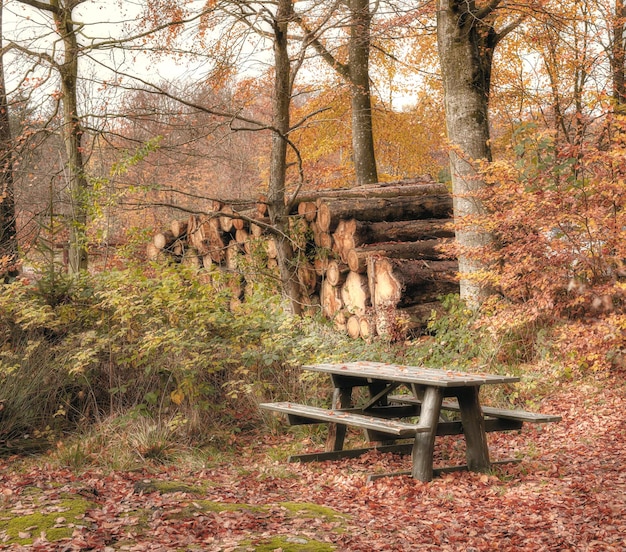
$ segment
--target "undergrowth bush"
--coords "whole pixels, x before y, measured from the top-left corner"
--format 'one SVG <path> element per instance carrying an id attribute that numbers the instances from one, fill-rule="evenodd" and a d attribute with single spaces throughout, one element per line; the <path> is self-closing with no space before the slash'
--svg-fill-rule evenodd
<path id="1" fill-rule="evenodd" d="M 49 282 L 32 284 L 22 280 L 4 286 L 0 299 L 0 399 L 5 399 L 0 440 L 12 434 L 36 429 L 53 433 L 131 411 L 159 423 L 177 416 L 179 429 L 201 441 L 221 427 L 244 429 L 259 420 L 258 403 L 265 400 L 309 400 L 329 396 L 327 379 L 311 373 L 303 377 L 299 367 L 308 362 L 356 359 L 389 360 L 393 347 L 387 343 L 374 346 L 352 340 L 336 332 L 327 321 L 314 318 L 292 318 L 285 310 L 279 293 L 262 285 L 248 285 L 246 301 L 232 309 L 228 276 L 218 272 L 198 274 L 194 269 L 182 266 L 156 266 L 150 271 L 134 265 L 126 269 L 75 278 L 68 287 L 64 278 L 62 294 Z"/>
<path id="2" fill-rule="evenodd" d="M 480 261 L 487 269 L 478 275 L 484 283 L 499 293 L 499 297 L 486 307 L 482 325 L 495 335 L 510 334 L 525 348 L 529 357 L 538 352 L 537 345 L 554 360 L 579 370 L 604 369 L 623 363 L 626 320 L 626 196 L 626 119 L 617 116 L 607 129 L 606 142 L 602 148 L 589 144 L 575 146 L 558 142 L 552 135 L 540 132 L 532 125 L 522 126 L 515 136 L 510 158 L 489 164 L 485 176 L 490 184 L 481 197 L 489 214 L 471 222 L 480 224 L 495 237 L 493 247 L 483 249 Z"/>
<path id="3" fill-rule="evenodd" d="M 172 442 L 199 445 L 218 442 L 223 434 L 245 430 L 274 419 L 259 412 L 258 402 L 288 399 L 327 406 L 331 396 L 330 381 L 325 375 L 299 370 L 303 364 L 360 360 L 395 362 L 446 368 L 510 373 L 518 365 L 533 361 L 539 355 L 549 356 L 556 329 L 534 317 L 497 326 L 499 304 L 488 304 L 478 314 L 452 296 L 443 300 L 446 313 L 432 319 L 428 336 L 405 342 L 353 340 L 335 330 L 328 321 L 314 317 L 292 317 L 285 309 L 279 293 L 263 284 L 248 285 L 245 301 L 233 309 L 227 275 L 178 266 L 155 266 L 149 269 L 130 265 L 127 269 L 78 277 L 60 291 L 52 286 L 19 281 L 3 286 L 0 302 L 0 442 L 34 431 L 56 440 L 63 431 L 82 429 L 88 437 L 91 422 L 105 423 L 112 438 L 129 443 L 128 434 L 133 433 L 131 463 L 138 457 L 159 461 L 176 456 Z M 71 464 L 88 464 L 107 443 L 92 434 L 80 444 L 68 445 L 57 451 Z M 109 420 L 119 416 L 134 421 L 117 429 Z M 597 333 L 598 341 L 607 334 Z"/>

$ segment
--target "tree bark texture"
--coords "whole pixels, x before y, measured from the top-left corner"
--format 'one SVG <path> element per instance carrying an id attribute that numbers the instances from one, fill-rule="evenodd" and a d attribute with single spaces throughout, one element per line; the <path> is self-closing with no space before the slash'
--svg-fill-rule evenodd
<path id="1" fill-rule="evenodd" d="M 386 198 L 373 197 L 367 198 L 334 199 L 330 201 L 321 201 L 318 206 L 317 222 L 319 230 L 326 232 L 334 232 L 342 219 L 356 219 L 377 222 L 388 220 L 409 220 L 435 218 L 446 218 L 451 214 L 452 206 L 452 201 L 448 193 L 417 197 L 405 196 Z"/>
<path id="2" fill-rule="evenodd" d="M 13 175 L 13 149 L 5 84 L 3 59 L 0 55 L 0 198 L 0 278 L 5 279 L 17 276 L 18 272 L 18 249 L 16 223 L 14 184 Z M 2 48 L 2 17 L 4 1 L 0 0 L 0 51 Z"/>
<path id="3" fill-rule="evenodd" d="M 461 296 L 471 304 L 478 305 L 490 292 L 472 277 L 482 269 L 481 264 L 472 253 L 492 243 L 492 236 L 466 220 L 472 216 L 485 214 L 485 208 L 475 193 L 486 185 L 476 167 L 475 161 L 491 161 L 488 107 L 493 54 L 497 39 L 497 35 L 490 21 L 493 12 L 488 10 L 483 13 L 474 3 L 463 0 L 439 0 L 437 12 L 437 34 L 439 55 L 442 71 L 447 132 L 450 145 L 450 163 L 454 201 L 454 214 L 457 230 L 456 235 L 461 251 L 459 255 L 459 269 L 462 275 L 460 286 Z"/>
<path id="4" fill-rule="evenodd" d="M 67 158 L 67 185 L 69 205 L 69 223 L 70 237 L 68 269 L 70 273 L 77 273 L 88 268 L 88 259 L 86 235 L 88 195 L 89 186 L 85 171 L 82 140 L 84 132 L 78 110 L 77 86 L 79 49 L 76 32 L 72 18 L 72 10 L 78 3 L 70 2 L 66 5 L 62 5 L 55 0 L 50 4 L 57 9 L 52 10 L 55 26 L 62 39 L 64 51 L 64 60 L 58 66 L 61 84 L 63 112 L 63 134 Z"/>
<path id="5" fill-rule="evenodd" d="M 351 94 L 352 139 L 355 173 L 357 185 L 377 182 L 378 178 L 377 173 L 373 133 L 371 99 L 369 81 L 369 62 L 371 21 L 370 0 L 349 0 L 348 3 L 351 14 L 351 19 L 349 49 L 349 67 Z"/>
<path id="6" fill-rule="evenodd" d="M 303 295 L 298 278 L 297 269 L 293 264 L 294 251 L 288 237 L 288 227 L 286 201 L 287 137 L 290 129 L 290 110 L 292 83 L 291 66 L 288 49 L 288 27 L 293 14 L 291 0 L 279 0 L 274 23 L 274 62 L 275 74 L 273 104 L 273 127 L 268 198 L 268 212 L 271 223 L 280 237 L 277 238 L 277 259 L 283 291 L 290 302 L 292 311 L 296 315 L 302 314 Z"/>

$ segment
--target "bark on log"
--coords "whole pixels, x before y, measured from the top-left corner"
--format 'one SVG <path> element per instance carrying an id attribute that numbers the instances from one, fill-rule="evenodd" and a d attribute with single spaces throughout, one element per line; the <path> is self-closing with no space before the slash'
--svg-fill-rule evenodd
<path id="1" fill-rule="evenodd" d="M 345 251 L 346 253 L 352 249 L 370 244 L 385 242 L 407 242 L 425 239 L 448 238 L 454 238 L 454 224 L 452 219 L 445 218 L 443 219 L 434 219 L 380 222 L 358 221 L 354 219 L 340 221 L 333 236 L 338 252 Z"/>
<path id="2" fill-rule="evenodd" d="M 349 272 L 345 282 L 341 289 L 341 297 L 346 309 L 352 314 L 363 316 L 370 303 L 370 293 L 366 276 L 353 272 Z"/>
<path id="3" fill-rule="evenodd" d="M 334 232 L 341 219 L 353 219 L 377 222 L 388 220 L 409 220 L 435 218 L 450 218 L 452 211 L 452 197 L 446 192 L 437 194 L 416 196 L 404 196 L 384 198 L 374 197 L 368 198 L 320 200 L 318 204 L 318 212 L 316 221 L 319 229 L 324 232 Z"/>
<path id="4" fill-rule="evenodd" d="M 215 263 L 222 263 L 225 258 L 225 243 L 222 234 L 218 217 L 213 217 L 206 220 L 201 224 L 202 234 L 208 242 L 209 246 L 209 250 L 208 252 Z"/>
<path id="5" fill-rule="evenodd" d="M 188 238 L 194 232 L 195 232 L 198 227 L 200 223 L 200 219 L 199 215 L 190 215 L 187 222 L 187 234 Z"/>
<path id="6" fill-rule="evenodd" d="M 458 290 L 458 280 L 456 274 L 458 267 L 457 261 L 428 261 L 380 258 L 370 257 L 368 261 L 368 277 L 373 304 L 376 310 L 388 307 L 395 307 L 404 303 L 409 300 L 415 303 L 415 297 L 423 295 L 425 291 L 443 293 Z"/>
<path id="7" fill-rule="evenodd" d="M 420 177 L 387 183 L 377 183 L 347 188 L 327 189 L 301 192 L 298 198 L 298 202 L 316 202 L 321 199 L 334 199 L 355 198 L 378 197 L 390 197 L 423 195 L 444 193 L 448 191 L 445 184 L 437 183 L 429 176 Z"/>
<path id="8" fill-rule="evenodd" d="M 441 260 L 444 258 L 439 248 L 451 244 L 451 239 L 434 239 L 422 240 L 411 242 L 397 242 L 372 244 L 364 247 L 351 249 L 347 253 L 346 258 L 349 269 L 355 272 L 364 273 L 367 268 L 367 258 L 371 256 L 380 256 L 390 258 L 395 258 L 427 260 Z"/>

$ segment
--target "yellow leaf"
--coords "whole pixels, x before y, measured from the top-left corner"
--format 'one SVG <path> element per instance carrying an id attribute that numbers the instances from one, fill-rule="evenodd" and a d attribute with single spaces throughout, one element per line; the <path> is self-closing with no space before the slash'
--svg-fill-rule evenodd
<path id="1" fill-rule="evenodd" d="M 174 391 L 170 394 L 171 401 L 177 405 L 180 405 L 184 399 L 184 393 L 179 389 Z"/>

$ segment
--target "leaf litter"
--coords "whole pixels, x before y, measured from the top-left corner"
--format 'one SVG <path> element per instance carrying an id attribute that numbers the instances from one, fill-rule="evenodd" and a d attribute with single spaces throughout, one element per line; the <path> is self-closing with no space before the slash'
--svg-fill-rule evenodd
<path id="1" fill-rule="evenodd" d="M 147 551 L 188 550 L 221 551 L 273 550 L 410 551 L 555 551 L 616 552 L 626 549 L 626 485 L 625 378 L 619 374 L 607 377 L 598 376 L 594 390 L 573 383 L 561 386 L 543 401 L 540 411 L 562 415 L 562 422 L 543 426 L 526 425 L 521 432 L 488 434 L 492 459 L 521 456 L 521 463 L 496 466 L 491 474 L 452 472 L 425 484 L 406 476 L 383 478 L 368 484 L 367 475 L 374 472 L 391 472 L 410 469 L 409 457 L 371 452 L 357 459 L 294 465 L 274 460 L 270 449 L 290 444 L 291 434 L 259 443 L 258 436 L 241 435 L 237 444 L 237 463 L 227 462 L 200 470 L 159 466 L 124 473 L 94 469 L 79 473 L 44 464 L 16 470 L 16 459 L 0 460 L 0 548 L 10 550 L 114 550 Z M 463 461 L 463 445 L 457 438 L 437 442 L 437 463 L 448 465 Z M 35 521 L 13 533 L 8 529 L 11 520 L 33 516 L 42 512 L 51 517 L 51 526 L 43 529 Z M 67 511 L 72 498 L 83 500 L 85 511 Z M 68 536 L 52 541 L 53 526 L 69 531 Z M 158 490 L 162 481 L 171 492 Z"/>

